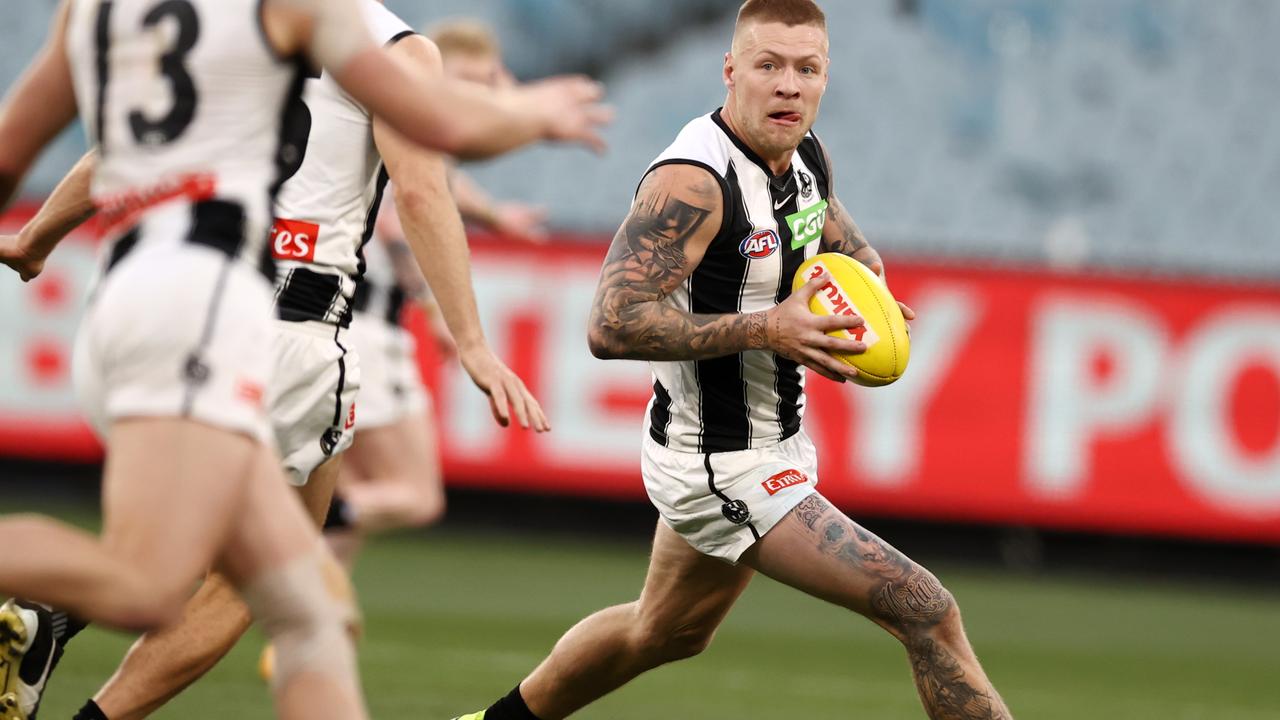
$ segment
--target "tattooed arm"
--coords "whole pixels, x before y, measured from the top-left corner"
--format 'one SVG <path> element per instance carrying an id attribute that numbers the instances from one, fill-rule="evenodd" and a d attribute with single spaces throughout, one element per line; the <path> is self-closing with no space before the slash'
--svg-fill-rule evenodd
<path id="1" fill-rule="evenodd" d="M 720 186 L 707 170 L 691 165 L 673 164 L 656 168 L 642 182 L 631 210 L 614 239 L 604 264 L 592 309 L 588 338 L 593 355 L 603 359 L 692 360 L 724 356 L 751 349 L 770 349 L 834 379 L 850 378 L 857 372 L 826 354 L 832 350 L 855 353 L 866 351 L 862 343 L 825 336 L 827 330 L 860 326 L 861 318 L 842 316 L 817 317 L 808 310 L 807 301 L 822 283 L 814 279 L 785 302 L 766 311 L 743 314 L 695 314 L 684 312 L 662 302 L 694 271 L 719 229 L 724 211 Z"/>
<path id="2" fill-rule="evenodd" d="M 838 198 L 833 195 L 830 199 L 821 242 L 822 252 L 837 252 L 853 257 L 869 267 L 879 264 L 883 273 L 883 264 L 877 251 L 872 248 L 851 216 Z"/>
<path id="3" fill-rule="evenodd" d="M 661 302 L 680 286 L 701 260 L 720 227 L 724 210 L 720 186 L 707 170 L 687 164 L 671 164 L 655 169 L 643 180 L 629 214 L 618 231 L 606 257 L 591 314 L 589 337 L 590 348 L 596 357 L 656 360 L 676 360 L 709 358 L 766 347 L 765 313 L 711 315 L 684 313 Z"/>

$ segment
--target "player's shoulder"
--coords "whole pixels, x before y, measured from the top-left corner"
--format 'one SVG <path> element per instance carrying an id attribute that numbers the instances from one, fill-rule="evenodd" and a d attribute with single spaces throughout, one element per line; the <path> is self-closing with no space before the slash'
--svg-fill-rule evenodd
<path id="1" fill-rule="evenodd" d="M 726 176 L 730 163 L 729 140 L 716 122 L 716 113 L 710 113 L 692 119 L 680 130 L 675 139 L 650 165 L 650 170 L 665 165 L 680 163 L 700 166 L 722 179 Z"/>
<path id="2" fill-rule="evenodd" d="M 417 35 L 411 26 L 382 3 L 375 0 L 360 0 L 365 19 L 376 41 L 385 46 L 395 44 L 402 39 Z"/>

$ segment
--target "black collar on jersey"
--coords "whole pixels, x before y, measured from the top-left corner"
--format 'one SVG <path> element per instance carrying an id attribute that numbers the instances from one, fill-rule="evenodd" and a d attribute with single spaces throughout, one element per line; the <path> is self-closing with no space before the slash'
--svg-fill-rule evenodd
<path id="1" fill-rule="evenodd" d="M 712 113 L 712 119 L 744 155 L 762 169 L 770 180 L 771 189 L 777 192 L 785 192 L 788 186 L 794 184 L 795 180 L 791 165 L 779 175 L 775 175 L 767 163 L 738 136 L 732 130 L 722 117 L 723 106 Z"/>

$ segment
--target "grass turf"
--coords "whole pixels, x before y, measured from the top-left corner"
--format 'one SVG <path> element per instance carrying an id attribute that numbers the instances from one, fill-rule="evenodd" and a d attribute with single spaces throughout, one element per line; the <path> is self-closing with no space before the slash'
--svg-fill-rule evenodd
<path id="1" fill-rule="evenodd" d="M 960 600 L 971 640 L 1016 717 L 1039 719 L 1275 720 L 1280 717 L 1280 598 L 1273 593 L 1212 585 L 1173 584 L 1120 578 L 1030 577 L 944 566 L 933 568 Z M 573 538 L 450 531 L 386 538 L 370 545 L 356 575 L 368 627 L 360 659 L 370 708 L 375 718 L 445 719 L 483 707 L 510 688 L 540 660 L 563 631 L 594 609 L 635 598 L 648 560 L 643 544 Z M 900 645 L 867 621 L 758 577 L 703 656 L 655 670 L 575 716 L 602 720 L 854 718 L 923 718 Z M 192 720 L 271 718 L 268 693 L 254 672 L 260 640 L 251 635 L 210 675 L 156 716 Z M 110 673 L 130 639 L 91 628 L 75 640 L 53 680 L 41 714 L 42 720 L 67 719 Z"/>

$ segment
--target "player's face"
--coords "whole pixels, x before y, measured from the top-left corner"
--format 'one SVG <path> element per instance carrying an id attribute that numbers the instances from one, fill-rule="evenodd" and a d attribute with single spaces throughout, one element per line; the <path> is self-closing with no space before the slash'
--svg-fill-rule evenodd
<path id="1" fill-rule="evenodd" d="M 444 71 L 451 77 L 484 85 L 491 88 L 502 85 L 506 72 L 500 57 L 496 55 L 468 54 L 456 54 L 448 57 L 444 60 Z"/>
<path id="2" fill-rule="evenodd" d="M 733 51 L 726 56 L 725 82 L 729 90 L 729 103 L 738 130 L 746 134 L 745 140 L 759 151 L 770 154 L 794 150 L 814 123 L 828 80 L 828 39 L 824 29 L 808 25 L 790 26 L 780 23 L 755 23 L 740 29 L 735 39 Z"/>

